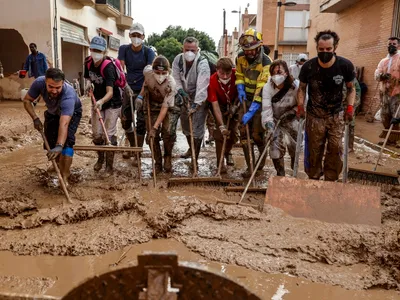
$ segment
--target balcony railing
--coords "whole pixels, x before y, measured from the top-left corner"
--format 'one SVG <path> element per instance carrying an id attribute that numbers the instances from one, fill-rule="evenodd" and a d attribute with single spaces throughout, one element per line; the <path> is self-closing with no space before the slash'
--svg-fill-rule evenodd
<path id="1" fill-rule="evenodd" d="M 96 0 L 96 9 L 104 14 L 109 17 L 113 17 L 117 18 L 121 15 L 120 4 L 120 0 Z"/>
<path id="2" fill-rule="evenodd" d="M 120 0 L 96 0 L 96 4 L 106 4 L 111 6 L 120 11 L 121 11 Z"/>

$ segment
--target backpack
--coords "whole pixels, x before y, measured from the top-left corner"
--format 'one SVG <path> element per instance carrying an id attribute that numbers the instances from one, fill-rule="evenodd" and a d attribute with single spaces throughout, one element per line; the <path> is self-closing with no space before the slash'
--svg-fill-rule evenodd
<path id="1" fill-rule="evenodd" d="M 197 66 L 195 67 L 198 67 L 198 65 L 202 60 L 206 59 L 209 65 L 210 71 L 210 75 L 214 74 L 216 71 L 216 66 L 218 59 L 219 59 L 218 54 L 208 51 L 201 51 L 200 54 L 200 56 L 197 62 Z M 180 71 L 183 72 L 183 56 L 181 55 L 178 63 Z"/>
<path id="2" fill-rule="evenodd" d="M 108 64 L 112 63 L 114 66 L 117 74 L 117 78 L 114 85 L 118 87 L 124 89 L 127 83 L 126 77 L 120 62 L 119 60 L 108 56 L 105 56 L 103 61 L 101 64 L 100 69 L 100 73 L 103 78 L 105 77 L 104 74 L 104 69 Z M 88 70 L 89 70 L 93 61 L 92 57 L 90 56 L 86 59 L 86 63 Z"/>

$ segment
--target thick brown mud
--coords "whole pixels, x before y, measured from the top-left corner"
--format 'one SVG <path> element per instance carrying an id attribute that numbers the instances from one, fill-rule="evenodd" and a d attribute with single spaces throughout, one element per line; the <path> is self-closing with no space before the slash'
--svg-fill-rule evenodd
<path id="1" fill-rule="evenodd" d="M 397 299 L 400 283 L 400 187 L 381 194 L 382 214 L 382 227 L 359 225 L 333 224 L 307 219 L 294 218 L 266 204 L 262 213 L 247 206 L 217 204 L 217 200 L 236 201 L 241 197 L 239 193 L 226 193 L 221 186 L 214 185 L 167 187 L 168 175 L 163 174 L 157 178 L 157 187 L 153 188 L 151 177 L 151 163 L 148 146 L 143 154 L 143 182 L 136 181 L 137 169 L 133 168 L 130 161 L 122 159 L 121 154 L 116 155 L 114 175 L 109 176 L 103 171 L 94 173 L 95 152 L 76 152 L 72 169 L 73 177 L 69 190 L 74 204 L 67 204 L 54 174 L 46 172 L 49 166 L 37 132 L 31 129 L 32 125 L 22 107 L 18 111 L 13 105 L 5 106 L 0 102 L 0 112 L 9 111 L 8 117 L 13 120 L 13 133 L 0 133 L 9 141 L 11 135 L 26 135 L 18 151 L 4 150 L 0 157 L 0 258 L 0 292 L 40 294 L 61 296 L 84 279 L 110 270 L 110 264 L 117 261 L 122 252 L 133 245 L 135 249 L 124 263 L 134 263 L 137 254 L 144 250 L 177 250 L 182 257 L 223 270 L 228 274 L 245 284 L 264 299 L 271 299 L 281 285 L 290 292 L 278 299 Z M 192 175 L 189 169 L 190 160 L 178 159 L 178 155 L 187 149 L 186 140 L 179 134 L 173 162 L 175 177 Z M 201 152 L 199 176 L 211 176 L 215 174 L 215 147 L 206 146 Z M 372 168 L 377 151 L 357 144 L 355 153 L 351 155 L 349 162 Z M 241 148 L 233 148 L 235 167 L 229 167 L 228 177 L 239 179 L 244 166 Z M 79 144 L 90 144 L 90 127 L 86 115 L 77 136 Z M 400 167 L 399 160 L 385 154 L 381 167 L 393 171 Z M 265 176 L 275 175 L 270 160 L 258 180 L 259 185 L 266 185 Z M 245 202 L 254 204 L 264 201 L 264 195 L 249 195 Z M 156 247 L 143 245 L 152 245 L 160 239 Z M 22 267 L 28 266 L 37 264 L 36 268 Z M 29 122 L 28 130 L 22 125 Z"/>

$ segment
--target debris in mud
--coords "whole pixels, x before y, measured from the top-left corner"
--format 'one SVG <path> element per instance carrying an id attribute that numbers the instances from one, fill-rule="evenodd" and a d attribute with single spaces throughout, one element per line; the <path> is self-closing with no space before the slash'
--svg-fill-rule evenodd
<path id="1" fill-rule="evenodd" d="M 4 136 L 0 136 L 0 144 L 8 141 L 8 139 Z"/>
<path id="2" fill-rule="evenodd" d="M 25 291 L 29 291 L 30 295 L 42 295 L 55 284 L 56 281 L 54 279 L 46 277 L 31 277 L 9 276 L 0 276 L 0 292 L 5 292 L 8 294 L 12 293 L 21 294 L 21 290 Z"/>

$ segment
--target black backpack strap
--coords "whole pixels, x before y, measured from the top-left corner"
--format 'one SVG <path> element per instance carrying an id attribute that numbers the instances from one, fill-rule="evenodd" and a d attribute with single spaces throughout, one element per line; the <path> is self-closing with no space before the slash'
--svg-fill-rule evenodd
<path id="1" fill-rule="evenodd" d="M 273 64 L 272 63 L 272 62 L 269 57 L 265 54 L 263 54 L 262 61 L 262 65 L 264 66 Z"/>
<path id="2" fill-rule="evenodd" d="M 271 101 L 272 103 L 276 103 L 280 101 L 286 95 L 290 88 L 292 88 L 292 84 L 289 84 L 285 82 L 284 87 L 277 93 L 272 97 Z"/>
<path id="3" fill-rule="evenodd" d="M 148 59 L 149 53 L 149 47 L 148 47 L 145 45 L 143 45 L 144 49 L 144 55 L 146 63 L 146 65 L 149 65 Z"/>

